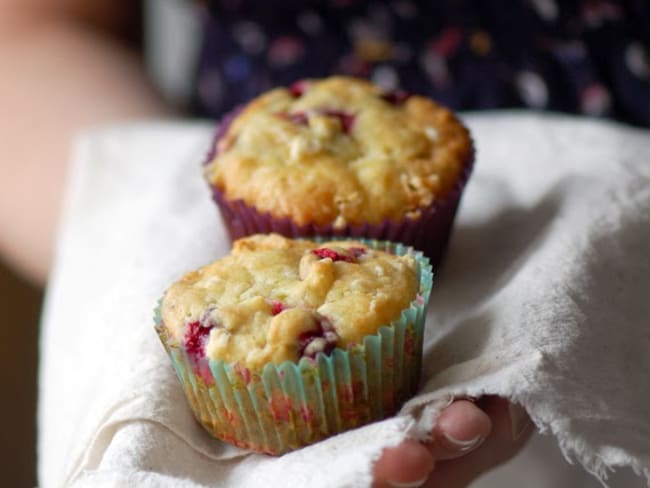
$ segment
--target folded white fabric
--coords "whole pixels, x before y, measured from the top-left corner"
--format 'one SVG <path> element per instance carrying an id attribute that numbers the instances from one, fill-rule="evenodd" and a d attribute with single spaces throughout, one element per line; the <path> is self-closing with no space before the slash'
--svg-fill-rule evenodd
<path id="1" fill-rule="evenodd" d="M 424 437 L 448 394 L 466 395 L 499 394 L 526 405 L 539 429 L 553 433 L 564 453 L 603 480 L 611 468 L 630 466 L 650 483 L 650 132 L 574 118 L 513 113 L 495 113 L 465 116 L 476 140 L 476 167 L 463 199 L 445 267 L 436 279 L 427 324 L 422 392 L 405 406 L 399 416 L 352 431 L 278 458 L 251 454 L 210 438 L 193 419 L 173 369 L 153 329 L 152 310 L 167 285 L 189 270 L 227 253 L 228 242 L 199 167 L 213 132 L 210 126 L 181 124 L 140 124 L 103 129 L 81 137 L 75 153 L 54 270 L 49 286 L 42 327 L 39 421 L 39 476 L 42 486 L 267 486 L 369 486 L 372 463 L 384 446 L 395 445 L 406 436 Z"/>

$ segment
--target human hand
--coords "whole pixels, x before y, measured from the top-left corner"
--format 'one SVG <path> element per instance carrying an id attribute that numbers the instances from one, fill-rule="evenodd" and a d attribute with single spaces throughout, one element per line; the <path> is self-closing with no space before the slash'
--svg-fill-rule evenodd
<path id="1" fill-rule="evenodd" d="M 474 403 L 468 400 L 457 400 L 443 410 L 436 423 L 430 443 L 425 444 L 412 440 L 407 440 L 393 448 L 385 449 L 374 467 L 374 479 L 373 488 L 419 487 L 432 488 L 464 488 L 482 474 L 514 457 L 525 444 L 533 430 L 531 421 L 523 408 L 501 397 L 486 396 Z"/>

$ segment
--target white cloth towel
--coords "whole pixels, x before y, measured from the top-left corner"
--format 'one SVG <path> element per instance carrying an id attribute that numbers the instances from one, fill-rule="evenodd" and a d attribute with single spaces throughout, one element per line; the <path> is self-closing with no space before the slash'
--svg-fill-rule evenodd
<path id="1" fill-rule="evenodd" d="M 525 404 L 539 429 L 553 434 L 564 454 L 603 480 L 611 468 L 630 466 L 650 483 L 650 132 L 577 118 L 506 112 L 465 116 L 477 144 L 476 169 L 466 189 L 445 266 L 435 281 L 427 324 L 422 392 L 405 406 L 399 416 L 352 431 L 277 458 L 248 453 L 210 438 L 193 419 L 174 372 L 153 328 L 152 311 L 167 285 L 187 271 L 225 254 L 229 248 L 224 231 L 199 167 L 214 129 L 203 125 L 149 123 L 112 127 L 83 135 L 76 147 L 53 275 L 49 284 L 42 326 L 39 421 L 39 478 L 42 486 L 134 486 L 315 487 L 369 486 L 372 463 L 383 447 L 399 443 L 407 434 L 419 438 L 429 429 L 446 394 L 500 394 Z"/>

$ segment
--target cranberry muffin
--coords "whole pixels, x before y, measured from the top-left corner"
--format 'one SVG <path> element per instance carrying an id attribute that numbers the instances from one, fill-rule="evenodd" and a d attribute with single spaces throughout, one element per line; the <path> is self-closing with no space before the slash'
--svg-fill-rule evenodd
<path id="1" fill-rule="evenodd" d="M 407 397 L 413 394 L 418 381 L 425 304 L 431 287 L 431 270 L 425 257 L 409 248 L 384 242 L 341 240 L 325 242 L 294 240 L 275 234 L 250 236 L 235 242 L 231 254 L 186 275 L 168 288 L 160 305 L 156 328 L 173 361 L 196 418 L 216 437 L 258 451 L 278 454 L 393 413 Z"/>
<path id="2" fill-rule="evenodd" d="M 303 80 L 288 88 L 278 88 L 261 95 L 226 118 L 219 128 L 204 171 L 232 239 L 258 232 L 277 232 L 293 237 L 314 235 L 359 236 L 404 242 L 422 250 L 436 263 L 444 251 L 457 206 L 473 162 L 473 146 L 468 131 L 452 112 L 428 98 L 401 92 L 387 92 L 367 81 L 348 77 L 333 77 L 320 80 Z"/>

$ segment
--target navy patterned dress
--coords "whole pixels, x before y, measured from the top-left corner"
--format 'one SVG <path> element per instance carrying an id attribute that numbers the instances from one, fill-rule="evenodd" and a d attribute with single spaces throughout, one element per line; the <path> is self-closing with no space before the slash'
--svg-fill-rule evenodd
<path id="1" fill-rule="evenodd" d="M 425 94 L 456 110 L 526 107 L 611 118 L 642 126 L 650 126 L 650 0 L 607 1 L 603 0 L 425 0 L 372 0 L 214 0 L 203 4 L 202 15 L 203 37 L 193 101 L 199 114 L 215 117 L 271 87 L 288 84 L 303 77 L 322 77 L 337 73 L 367 77 L 389 89 L 400 86 L 408 91 Z"/>

